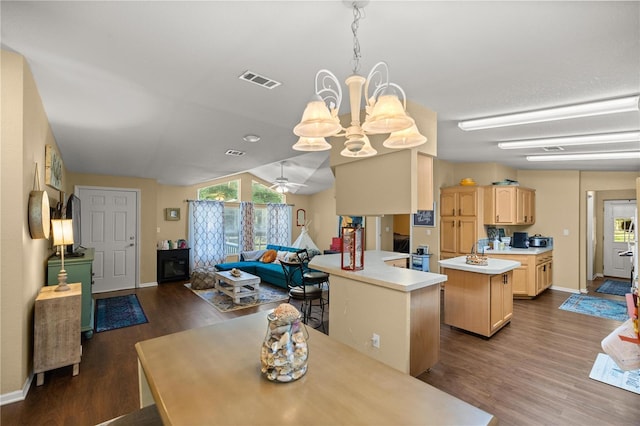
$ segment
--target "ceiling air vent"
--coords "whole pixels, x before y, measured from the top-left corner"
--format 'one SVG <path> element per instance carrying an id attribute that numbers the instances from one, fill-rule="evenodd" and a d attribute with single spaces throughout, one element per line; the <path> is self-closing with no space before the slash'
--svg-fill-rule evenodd
<path id="1" fill-rule="evenodd" d="M 543 150 L 547 152 L 554 152 L 565 151 L 563 150 L 565 149 L 560 146 L 550 146 L 548 147 L 543 147 Z"/>
<path id="2" fill-rule="evenodd" d="M 234 156 L 243 156 L 245 153 L 246 152 L 230 149 L 225 152 L 225 155 Z"/>
<path id="3" fill-rule="evenodd" d="M 247 81 L 266 88 L 268 89 L 272 89 L 282 84 L 281 83 L 264 76 L 258 74 L 250 71 L 246 71 L 240 75 L 239 79 Z"/>

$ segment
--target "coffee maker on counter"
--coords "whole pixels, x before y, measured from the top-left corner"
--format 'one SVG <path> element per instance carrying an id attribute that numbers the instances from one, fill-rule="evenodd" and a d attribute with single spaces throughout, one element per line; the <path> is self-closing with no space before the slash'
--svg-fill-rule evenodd
<path id="1" fill-rule="evenodd" d="M 511 239 L 511 246 L 514 248 L 525 248 L 523 249 L 529 248 L 529 240 L 528 233 L 526 232 L 513 232 L 513 235 Z"/>

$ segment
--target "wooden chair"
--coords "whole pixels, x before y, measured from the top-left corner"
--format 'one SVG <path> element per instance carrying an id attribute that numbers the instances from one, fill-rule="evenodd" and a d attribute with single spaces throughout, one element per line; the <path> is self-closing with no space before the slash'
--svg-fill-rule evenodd
<path id="1" fill-rule="evenodd" d="M 321 328 L 326 332 L 324 324 L 324 315 L 325 301 L 323 297 L 323 287 L 317 283 L 306 281 L 303 262 L 294 262 L 280 261 L 285 277 L 288 289 L 289 297 L 288 303 L 292 299 L 302 301 L 301 311 L 303 315 L 303 322 L 308 325 L 310 320 L 316 320 L 320 322 L 315 328 Z M 320 308 L 321 314 L 320 319 L 311 316 L 314 301 L 318 302 L 317 304 Z"/>

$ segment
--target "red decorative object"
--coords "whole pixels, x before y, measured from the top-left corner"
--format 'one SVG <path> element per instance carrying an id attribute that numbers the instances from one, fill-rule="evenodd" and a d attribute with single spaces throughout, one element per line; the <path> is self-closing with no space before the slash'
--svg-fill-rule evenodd
<path id="1" fill-rule="evenodd" d="M 338 252 L 341 251 L 342 239 L 339 237 L 332 237 L 332 242 L 330 246 L 330 250 Z"/>
<path id="2" fill-rule="evenodd" d="M 364 266 L 364 249 L 365 245 L 364 238 L 364 233 L 365 229 L 362 227 L 342 227 L 341 266 L 343 270 L 362 270 Z"/>

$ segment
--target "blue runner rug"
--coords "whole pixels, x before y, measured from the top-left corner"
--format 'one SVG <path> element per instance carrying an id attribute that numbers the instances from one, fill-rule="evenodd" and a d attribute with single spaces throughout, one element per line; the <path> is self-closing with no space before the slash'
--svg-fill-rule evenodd
<path id="1" fill-rule="evenodd" d="M 96 299 L 96 332 L 106 331 L 146 323 L 148 320 L 135 294 L 119 296 L 108 298 Z"/>
<path id="2" fill-rule="evenodd" d="M 624 296 L 625 294 L 630 292 L 631 286 L 630 281 L 606 280 L 601 286 L 596 289 L 596 292 L 601 293 L 616 295 Z"/>
<path id="3" fill-rule="evenodd" d="M 605 318 L 623 322 L 628 319 L 627 308 L 625 302 L 587 296 L 580 294 L 573 294 L 558 308 L 560 309 L 582 314 Z"/>

